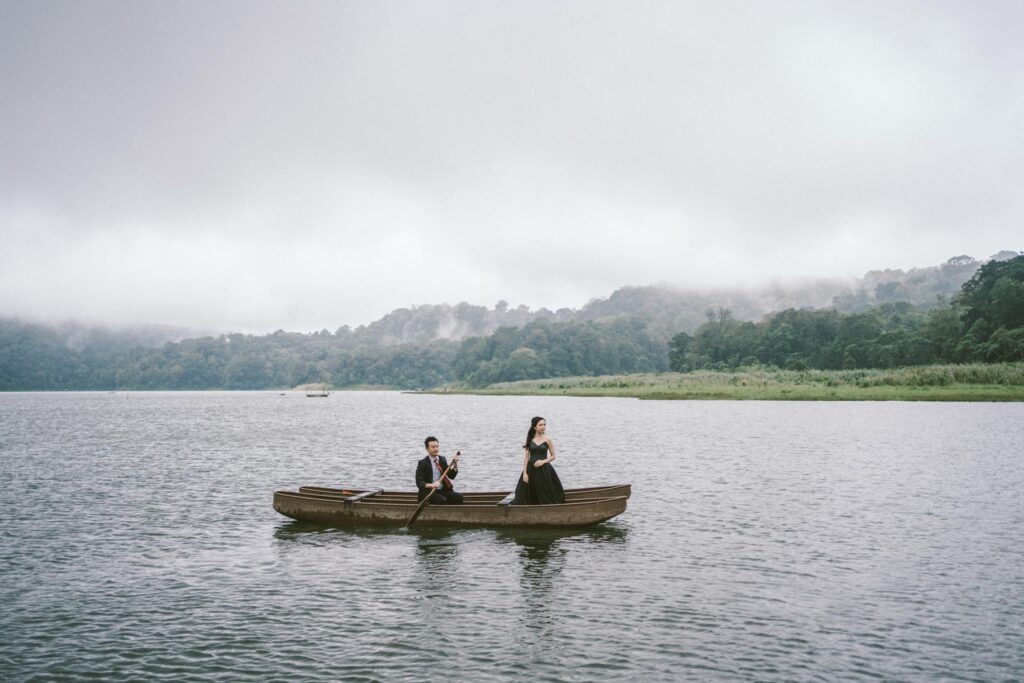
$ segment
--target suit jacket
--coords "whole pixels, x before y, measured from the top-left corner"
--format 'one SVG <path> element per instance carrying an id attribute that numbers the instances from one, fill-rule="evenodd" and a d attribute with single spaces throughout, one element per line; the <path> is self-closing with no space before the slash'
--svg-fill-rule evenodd
<path id="1" fill-rule="evenodd" d="M 418 462 L 416 472 L 416 484 L 419 491 L 426 490 L 426 485 L 433 482 L 434 478 L 430 461 L 430 457 L 426 456 Z M 448 466 L 447 459 L 443 456 L 438 455 L 438 460 L 442 474 Z M 447 478 L 451 480 L 455 478 L 458 473 L 458 469 L 454 468 L 448 472 Z M 452 490 L 451 486 L 445 485 L 440 490 Z"/>

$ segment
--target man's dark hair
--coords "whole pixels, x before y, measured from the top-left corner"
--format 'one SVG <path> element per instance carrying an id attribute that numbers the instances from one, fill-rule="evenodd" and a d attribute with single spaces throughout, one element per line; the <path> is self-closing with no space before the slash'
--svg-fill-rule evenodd
<path id="1" fill-rule="evenodd" d="M 433 441 L 433 442 L 437 442 L 439 440 L 433 436 L 429 436 L 424 440 L 424 444 L 425 448 L 429 448 L 429 443 Z"/>

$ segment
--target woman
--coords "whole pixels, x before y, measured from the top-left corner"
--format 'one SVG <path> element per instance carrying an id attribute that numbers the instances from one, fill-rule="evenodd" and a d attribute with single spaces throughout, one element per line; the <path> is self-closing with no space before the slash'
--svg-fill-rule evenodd
<path id="1" fill-rule="evenodd" d="M 546 421 L 541 417 L 533 417 L 524 448 L 524 457 L 522 471 L 516 486 L 516 494 L 512 504 L 559 504 L 565 502 L 564 490 L 557 474 L 551 463 L 556 459 L 555 451 L 551 439 L 546 436 Z"/>

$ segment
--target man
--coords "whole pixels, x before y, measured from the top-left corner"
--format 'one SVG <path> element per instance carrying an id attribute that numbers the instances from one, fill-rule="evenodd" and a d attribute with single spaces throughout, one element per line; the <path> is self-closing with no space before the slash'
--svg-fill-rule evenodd
<path id="1" fill-rule="evenodd" d="M 428 436 L 424 443 L 428 455 L 419 461 L 416 470 L 416 482 L 418 490 L 418 500 L 422 501 L 431 491 L 435 491 L 430 499 L 430 504 L 463 504 L 463 496 L 454 490 L 451 480 L 457 476 L 458 470 L 459 452 L 452 459 L 452 468 L 442 481 L 442 475 L 448 467 L 447 459 L 439 455 L 440 448 L 438 440 L 432 436 Z"/>

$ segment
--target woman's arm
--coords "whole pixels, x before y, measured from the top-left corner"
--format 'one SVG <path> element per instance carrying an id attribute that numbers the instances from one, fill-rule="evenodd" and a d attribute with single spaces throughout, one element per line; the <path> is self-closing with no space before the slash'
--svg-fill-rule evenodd
<path id="1" fill-rule="evenodd" d="M 524 447 L 524 458 L 522 472 L 522 478 L 524 483 L 529 483 L 528 469 L 529 457 L 529 450 Z"/>

